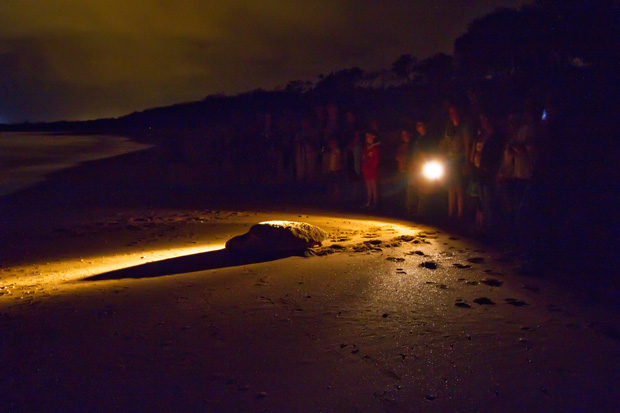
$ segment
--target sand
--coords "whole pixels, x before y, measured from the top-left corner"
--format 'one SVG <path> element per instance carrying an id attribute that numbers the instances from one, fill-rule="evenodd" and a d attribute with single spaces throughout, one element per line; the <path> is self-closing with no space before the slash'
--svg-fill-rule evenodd
<path id="1" fill-rule="evenodd" d="M 186 187 L 152 184 L 154 154 L 141 153 L 95 162 L 58 174 L 48 182 L 0 201 L 3 220 L 0 283 L 0 411 L 513 411 L 568 410 L 617 411 L 620 406 L 620 332 L 614 307 L 584 301 L 584 296 L 562 286 L 560 276 L 552 280 L 515 274 L 516 262 L 501 252 L 449 232 L 414 222 L 271 202 L 238 202 Z M 303 221 L 327 230 L 330 238 L 310 254 L 254 257 L 231 256 L 223 248 L 225 242 L 258 222 L 272 220 Z M 164 176 L 188 176 L 184 171 L 159 171 Z"/>

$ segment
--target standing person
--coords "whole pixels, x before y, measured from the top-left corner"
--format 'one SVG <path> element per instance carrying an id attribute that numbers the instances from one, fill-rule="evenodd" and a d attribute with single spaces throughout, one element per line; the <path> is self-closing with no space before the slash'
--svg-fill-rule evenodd
<path id="1" fill-rule="evenodd" d="M 278 118 L 278 122 L 275 128 L 279 131 L 280 167 L 278 171 L 278 182 L 288 188 L 295 180 L 295 156 L 293 143 L 296 132 L 299 128 L 297 124 L 297 115 L 294 111 L 288 110 L 282 110 L 281 114 Z"/>
<path id="2" fill-rule="evenodd" d="M 365 206 L 366 208 L 375 209 L 378 203 L 378 191 L 377 184 L 379 172 L 379 153 L 378 146 L 380 143 L 378 139 L 378 133 L 373 130 L 368 130 L 365 135 L 365 147 L 363 152 L 361 168 L 366 187 L 367 200 Z"/>
<path id="3" fill-rule="evenodd" d="M 514 174 L 518 205 L 520 203 L 526 188 L 530 183 L 532 178 L 535 165 L 537 161 L 539 147 L 543 141 L 545 132 L 542 122 L 542 110 L 537 110 L 534 106 L 529 106 L 524 112 L 525 121 L 517 133 L 515 139 L 509 142 L 508 150 L 512 152 L 514 157 Z"/>
<path id="4" fill-rule="evenodd" d="M 471 152 L 472 135 L 470 125 L 464 121 L 460 111 L 454 106 L 450 106 L 448 111 L 449 117 L 449 122 L 444 137 L 439 144 L 440 150 L 447 160 L 448 213 L 449 218 L 462 221 L 465 207 L 465 189 L 470 168 L 468 163 L 469 155 Z"/>
<path id="5" fill-rule="evenodd" d="M 314 128 L 310 116 L 304 116 L 301 120 L 300 129 L 294 139 L 295 163 L 296 179 L 298 183 L 307 188 L 316 184 L 316 175 L 317 161 L 319 152 L 320 136 L 316 128 Z"/>
<path id="6" fill-rule="evenodd" d="M 342 198 L 341 194 L 343 161 L 342 160 L 342 152 L 339 143 L 336 139 L 332 138 L 327 141 L 327 148 L 324 154 L 324 156 L 326 167 L 326 176 L 328 196 L 329 200 L 336 204 L 340 204 Z"/>
<path id="7" fill-rule="evenodd" d="M 334 103 L 327 104 L 326 111 L 327 117 L 323 138 L 325 139 L 324 143 L 331 139 L 336 139 L 340 145 L 340 127 L 339 110 L 338 106 Z"/>
<path id="8" fill-rule="evenodd" d="M 428 161 L 439 159 L 439 153 L 437 140 L 429 134 L 427 121 L 419 120 L 416 123 L 416 130 L 418 137 L 414 146 L 409 167 L 409 179 L 407 191 L 407 213 L 409 217 L 428 217 L 431 212 L 430 199 L 439 192 L 439 187 L 437 183 L 429 182 L 428 179 L 422 176 L 422 171 L 423 165 Z"/>
<path id="9" fill-rule="evenodd" d="M 395 156 L 398 170 L 397 189 L 399 196 L 399 201 L 401 208 L 404 207 L 405 212 L 409 212 L 410 206 L 413 202 L 413 200 L 409 198 L 413 195 L 409 188 L 409 180 L 410 167 L 414 145 L 412 141 L 412 133 L 406 129 L 401 129 L 400 134 L 400 144 L 397 149 Z"/>
<path id="10" fill-rule="evenodd" d="M 544 137 L 544 128 L 541 120 L 542 114 L 542 109 L 537 109 L 530 104 L 526 108 L 524 114 L 524 124 L 512 127 L 505 146 L 500 169 L 497 180 L 498 192 L 501 202 L 501 210 L 505 223 L 506 234 L 511 240 L 516 240 L 516 221 L 525 193 L 531 182 L 535 164 L 538 154 L 538 149 Z"/>
<path id="11" fill-rule="evenodd" d="M 322 137 L 321 148 L 323 157 L 322 158 L 322 171 L 326 177 L 328 173 L 328 161 L 326 152 L 328 151 L 328 144 L 331 140 L 335 140 L 341 146 L 341 135 L 339 113 L 338 106 L 334 103 L 329 103 L 326 107 L 326 123 L 322 133 Z"/>
<path id="12" fill-rule="evenodd" d="M 317 104 L 314 108 L 314 118 L 313 116 L 314 125 L 313 126 L 317 132 L 318 136 L 318 150 L 316 172 L 316 181 L 317 185 L 321 183 L 322 177 L 323 160 L 322 159 L 323 155 L 324 143 L 324 131 L 326 126 L 327 120 L 326 107 L 321 104 Z"/>
<path id="13" fill-rule="evenodd" d="M 361 173 L 362 139 L 362 133 L 360 125 L 354 110 L 348 110 L 345 114 L 345 122 L 343 127 L 342 136 L 344 151 L 344 166 L 346 192 L 347 200 L 353 204 L 357 204 L 360 200 L 361 196 L 361 187 L 360 189 L 361 179 L 360 177 Z"/>
<path id="14" fill-rule="evenodd" d="M 282 155 L 281 138 L 273 117 L 272 112 L 266 112 L 262 118 L 262 127 L 260 141 L 264 145 L 262 149 L 264 154 L 259 161 L 259 172 L 261 175 L 261 183 L 269 187 L 277 184 L 282 166 Z"/>
<path id="15" fill-rule="evenodd" d="M 479 199 L 476 209 L 476 230 L 483 235 L 494 235 L 496 230 L 495 214 L 497 210 L 496 201 L 496 183 L 498 171 L 502 160 L 502 153 L 504 146 L 504 138 L 498 133 L 494 118 L 490 115 L 486 113 L 481 113 L 479 117 L 480 121 L 480 131 L 473 144 L 470 161 L 473 166 L 473 173 L 475 181 L 478 185 Z"/>

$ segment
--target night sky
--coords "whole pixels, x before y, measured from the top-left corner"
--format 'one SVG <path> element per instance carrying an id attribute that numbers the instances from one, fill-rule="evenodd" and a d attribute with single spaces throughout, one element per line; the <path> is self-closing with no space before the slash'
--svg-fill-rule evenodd
<path id="1" fill-rule="evenodd" d="M 234 94 L 259 88 L 270 89 L 285 85 L 291 80 L 316 80 L 319 74 L 356 66 L 368 71 L 386 68 L 403 53 L 423 58 L 439 52 L 452 53 L 454 39 L 465 31 L 469 22 L 501 6 L 516 7 L 525 2 L 517 0 L 365 0 L 217 0 L 43 0 L 39 1 L 1 0 L 0 5 L 0 123 L 30 121 L 79 120 L 118 116 L 148 108 L 201 99 L 215 93 Z"/>

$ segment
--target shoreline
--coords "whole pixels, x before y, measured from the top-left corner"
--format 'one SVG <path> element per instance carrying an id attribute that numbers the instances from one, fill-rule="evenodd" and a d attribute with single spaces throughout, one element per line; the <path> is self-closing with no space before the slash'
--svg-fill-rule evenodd
<path id="1" fill-rule="evenodd" d="M 134 152 L 152 149 L 154 145 L 148 145 L 126 136 L 109 134 L 91 135 L 76 133 L 30 132 L 2 132 L 3 143 L 11 150 L 18 153 L 2 154 L 5 158 L 2 173 L 3 180 L 0 184 L 0 197 L 19 192 L 47 179 L 58 171 L 79 166 L 86 162 L 115 157 Z M 80 138 L 87 139 L 82 142 L 75 140 Z M 26 156 L 27 161 L 19 160 Z M 45 138 L 54 137 L 53 141 Z M 60 156 L 55 153 L 62 152 Z"/>

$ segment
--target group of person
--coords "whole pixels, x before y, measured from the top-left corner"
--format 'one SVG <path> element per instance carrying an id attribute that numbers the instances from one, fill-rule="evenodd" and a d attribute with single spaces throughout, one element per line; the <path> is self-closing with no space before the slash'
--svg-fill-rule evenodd
<path id="1" fill-rule="evenodd" d="M 232 154 L 245 166 L 247 183 L 286 186 L 299 192 L 322 193 L 330 204 L 372 210 L 382 209 L 396 212 L 405 217 L 418 219 L 433 218 L 446 219 L 455 226 L 470 229 L 482 235 L 497 236 L 514 229 L 520 217 L 544 136 L 543 110 L 527 103 L 518 113 L 498 116 L 489 111 L 467 114 L 456 105 L 448 105 L 442 120 L 413 118 L 404 127 L 381 129 L 379 119 L 372 117 L 364 123 L 361 111 L 331 103 L 288 116 L 279 116 L 276 122 L 269 112 L 260 116 L 243 154 Z M 422 174 L 423 166 L 431 160 L 444 167 L 444 176 L 427 177 Z"/>
<path id="2" fill-rule="evenodd" d="M 236 125 L 238 129 L 225 152 L 231 158 L 229 163 L 235 177 L 244 185 L 255 188 L 292 189 L 297 193 L 324 193 L 329 204 L 342 206 L 360 203 L 367 209 L 377 209 L 379 205 L 380 150 L 381 138 L 376 118 L 363 124 L 357 111 L 352 109 L 343 111 L 335 104 L 318 105 L 312 110 L 281 112 L 275 120 L 270 112 L 261 113 L 250 125 Z"/>
<path id="3" fill-rule="evenodd" d="M 377 120 L 373 119 L 367 127 L 360 122 L 358 114 L 353 110 L 346 111 L 340 123 L 339 108 L 334 104 L 328 104 L 326 108 L 326 122 L 321 126 L 321 107 L 317 108 L 314 124 L 309 116 L 302 118 L 302 130 L 293 138 L 295 182 L 302 188 L 313 187 L 324 184 L 330 201 L 337 204 L 357 203 L 362 198 L 360 187 L 363 180 L 365 189 L 364 208 L 375 209 L 379 206 L 378 182 L 379 178 L 380 154 L 379 148 L 381 143 Z"/>
<path id="4" fill-rule="evenodd" d="M 447 215 L 449 220 L 460 226 L 471 228 L 482 236 L 499 237 L 505 235 L 514 235 L 518 225 L 524 224 L 527 192 L 532 182 L 534 171 L 540 155 L 540 149 L 545 140 L 544 111 L 531 104 L 526 104 L 522 112 L 499 116 L 490 111 L 479 111 L 474 119 L 464 116 L 462 110 L 455 106 L 449 106 L 447 125 L 437 144 L 437 151 L 445 163 L 446 170 L 445 183 L 447 194 Z"/>

